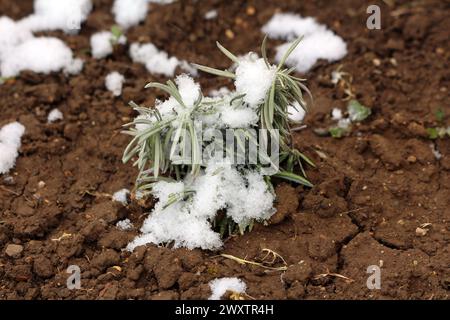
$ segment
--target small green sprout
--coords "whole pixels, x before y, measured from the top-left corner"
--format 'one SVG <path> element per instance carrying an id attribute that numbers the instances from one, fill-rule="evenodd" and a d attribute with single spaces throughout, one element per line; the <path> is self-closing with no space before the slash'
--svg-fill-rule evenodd
<path id="1" fill-rule="evenodd" d="M 349 131 L 344 128 L 342 128 L 337 126 L 329 128 L 329 134 L 334 138 L 340 139 L 341 138 L 345 136 L 348 132 Z"/>
<path id="2" fill-rule="evenodd" d="M 437 111 L 436 109 L 435 116 L 437 121 L 439 122 L 443 122 L 443 121 L 445 117 L 445 113 L 440 107 Z"/>
<path id="3" fill-rule="evenodd" d="M 112 26 L 110 31 L 111 31 L 112 36 L 111 41 L 111 43 L 113 46 L 119 44 L 122 36 L 123 36 L 123 32 L 122 30 L 119 26 L 115 25 L 113 26 Z"/>
<path id="4" fill-rule="evenodd" d="M 437 127 L 433 128 L 427 128 L 428 138 L 434 140 L 440 138 L 444 138 L 446 134 L 450 136 L 450 127 L 446 129 L 447 128 L 440 127 Z"/>

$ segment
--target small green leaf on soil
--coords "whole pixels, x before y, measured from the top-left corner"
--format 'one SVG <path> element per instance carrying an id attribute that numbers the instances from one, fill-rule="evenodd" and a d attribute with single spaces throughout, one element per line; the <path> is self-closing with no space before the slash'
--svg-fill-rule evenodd
<path id="1" fill-rule="evenodd" d="M 365 120 L 371 113 L 371 109 L 367 107 L 366 107 L 356 100 L 351 100 L 348 105 L 348 112 L 351 120 L 354 121 L 359 122 Z"/>
<path id="2" fill-rule="evenodd" d="M 436 120 L 439 122 L 442 122 L 443 121 L 445 116 L 445 113 L 440 107 L 435 113 Z"/>
<path id="3" fill-rule="evenodd" d="M 438 129 L 436 128 L 428 128 L 426 129 L 427 131 L 429 140 L 430 139 L 437 139 L 439 135 L 438 134 Z"/>
<path id="4" fill-rule="evenodd" d="M 336 127 L 333 127 L 329 128 L 329 130 L 330 135 L 334 138 L 341 138 L 346 134 L 346 130 L 344 128 Z"/>

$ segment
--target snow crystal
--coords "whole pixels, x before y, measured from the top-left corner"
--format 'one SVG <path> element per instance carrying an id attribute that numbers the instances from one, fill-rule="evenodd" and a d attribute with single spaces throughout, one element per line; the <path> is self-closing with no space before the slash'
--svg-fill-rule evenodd
<path id="1" fill-rule="evenodd" d="M 125 220 L 118 221 L 116 225 L 116 227 L 120 230 L 125 231 L 129 230 L 133 228 L 133 225 L 129 219 L 123 219 Z"/>
<path id="2" fill-rule="evenodd" d="M 66 32 L 71 32 L 79 29 L 82 22 L 86 21 L 87 18 L 92 9 L 92 4 L 91 0 L 34 0 L 34 13 L 20 21 L 21 25 L 34 32 L 52 30 L 62 30 Z"/>
<path id="3" fill-rule="evenodd" d="M 238 94 L 245 94 L 243 100 L 251 106 L 255 107 L 262 103 L 273 82 L 276 75 L 276 70 L 272 65 L 269 69 L 262 58 L 256 59 L 250 55 L 240 59 L 236 72 L 235 88 Z"/>
<path id="4" fill-rule="evenodd" d="M 204 17 L 206 20 L 210 20 L 215 19 L 218 15 L 218 14 L 217 10 L 213 9 L 214 10 L 211 10 L 205 13 Z"/>
<path id="5" fill-rule="evenodd" d="M 152 44 L 150 43 L 145 44 L 141 45 L 136 43 L 133 43 L 130 48 L 130 55 L 133 61 L 144 64 L 149 72 L 156 74 L 161 74 L 167 76 L 173 76 L 177 67 L 180 62 L 176 57 L 169 57 L 166 51 L 161 51 Z"/>
<path id="6" fill-rule="evenodd" d="M 127 40 L 125 36 L 120 36 L 119 39 L 115 39 L 115 36 L 109 31 L 102 31 L 92 35 L 90 41 L 92 53 L 92 56 L 97 59 L 102 59 L 113 53 L 113 49 L 114 41 L 117 41 L 118 44 L 125 44 Z"/>
<path id="7" fill-rule="evenodd" d="M 341 120 L 343 118 L 343 114 L 341 109 L 337 108 L 333 108 L 331 115 L 332 115 L 332 119 L 336 121 Z"/>
<path id="8" fill-rule="evenodd" d="M 0 158 L 0 174 L 4 174 L 14 167 L 16 159 L 18 155 L 18 150 L 21 145 L 21 138 L 25 131 L 25 127 L 21 124 L 17 122 L 7 124 L 0 129 L 0 151 L 1 149 Z"/>
<path id="9" fill-rule="evenodd" d="M 47 120 L 48 123 L 52 123 L 58 120 L 62 120 L 63 119 L 63 115 L 61 111 L 58 109 L 56 108 L 52 110 L 51 111 L 48 115 Z"/>
<path id="10" fill-rule="evenodd" d="M 106 76 L 105 83 L 106 88 L 113 93 L 114 96 L 120 96 L 122 92 L 122 90 L 123 84 L 125 80 L 124 76 L 117 72 L 111 72 Z"/>
<path id="11" fill-rule="evenodd" d="M 288 115 L 290 120 L 297 122 L 301 122 L 304 118 L 306 114 L 306 112 L 300 105 L 296 100 L 293 105 L 289 105 L 288 108 Z"/>
<path id="12" fill-rule="evenodd" d="M 261 29 L 271 37 L 281 39 L 292 40 L 303 35 L 303 40 L 291 54 L 286 63 L 289 66 L 295 67 L 300 72 L 308 72 L 319 59 L 323 59 L 332 62 L 343 58 L 347 53 L 347 49 L 346 44 L 343 39 L 327 28 L 323 25 L 317 23 L 314 19 L 309 17 L 304 18 L 298 15 L 288 13 L 286 14 L 279 13 L 274 15 L 270 21 Z M 279 62 L 292 43 L 288 42 L 277 47 L 276 60 Z"/>
<path id="13" fill-rule="evenodd" d="M 246 284 L 241 280 L 237 278 L 227 277 L 223 278 L 218 278 L 210 281 L 209 285 L 213 294 L 207 300 L 220 300 L 227 291 L 231 291 L 237 293 L 245 293 L 246 289 Z"/>
<path id="14" fill-rule="evenodd" d="M 38 38 L 31 38 L 9 50 L 2 58 L 0 69 L 3 77 L 14 77 L 24 70 L 30 70 L 35 72 L 47 74 L 51 72 L 55 72 L 72 66 L 74 62 L 71 49 L 63 42 L 57 38 L 45 37 L 40 37 Z"/>
<path id="15" fill-rule="evenodd" d="M 130 192 L 129 190 L 124 188 L 114 193 L 111 200 L 122 203 L 123 205 L 127 205 L 128 203 L 128 195 Z"/>

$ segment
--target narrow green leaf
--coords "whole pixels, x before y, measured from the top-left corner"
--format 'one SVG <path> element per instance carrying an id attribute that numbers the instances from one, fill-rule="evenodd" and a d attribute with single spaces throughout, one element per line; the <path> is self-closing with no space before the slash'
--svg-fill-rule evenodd
<path id="1" fill-rule="evenodd" d="M 303 36 L 297 38 L 291 45 L 282 57 L 278 65 L 278 70 L 282 70 L 281 69 L 284 65 L 287 59 L 290 55 L 296 48 L 303 38 Z"/>
<path id="2" fill-rule="evenodd" d="M 236 63 L 240 62 L 239 61 L 237 57 L 232 53 L 224 47 L 217 41 L 216 44 L 220 51 L 225 55 L 231 60 Z"/>
<path id="3" fill-rule="evenodd" d="M 266 47 L 267 41 L 268 36 L 266 34 L 265 36 L 262 43 L 261 48 L 261 53 L 265 63 L 268 69 L 269 67 L 270 69 L 270 64 L 268 59 L 267 56 L 267 51 Z"/>
<path id="4" fill-rule="evenodd" d="M 235 79 L 236 75 L 228 71 L 224 71 L 222 70 L 216 69 L 209 67 L 196 64 L 193 64 L 197 69 L 202 71 L 208 73 L 219 76 L 232 79 Z"/>
<path id="5" fill-rule="evenodd" d="M 300 184 L 304 185 L 308 187 L 313 187 L 313 185 L 306 179 L 300 176 L 290 172 L 282 171 L 272 176 L 274 176 L 285 180 L 286 180 Z"/>

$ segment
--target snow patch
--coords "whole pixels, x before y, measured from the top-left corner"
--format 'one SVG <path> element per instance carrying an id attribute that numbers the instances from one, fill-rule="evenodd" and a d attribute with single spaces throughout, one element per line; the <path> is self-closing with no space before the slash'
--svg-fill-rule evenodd
<path id="1" fill-rule="evenodd" d="M 332 62 L 342 59 L 347 53 L 347 46 L 343 39 L 327 28 L 327 27 L 316 22 L 314 18 L 309 17 L 305 18 L 295 14 L 287 13 L 276 13 L 267 24 L 263 26 L 262 31 L 266 33 L 272 38 L 289 40 L 290 41 L 301 36 L 305 37 L 291 54 L 285 63 L 289 66 L 295 67 L 297 71 L 303 73 L 309 71 L 320 58 Z M 292 43 L 288 42 L 277 47 L 275 60 L 279 62 Z"/>
<path id="2" fill-rule="evenodd" d="M 227 105 L 222 111 L 221 114 L 221 118 L 223 122 L 227 127 L 232 128 L 245 128 L 256 125 L 259 118 L 255 110 L 248 108 L 235 108 L 231 106 Z"/>
<path id="3" fill-rule="evenodd" d="M 115 0 L 112 9 L 112 13 L 114 14 L 115 20 L 121 27 L 126 28 L 133 26 L 138 24 L 146 18 L 148 11 L 148 0 Z"/>
<path id="4" fill-rule="evenodd" d="M 21 145 L 21 138 L 25 131 L 25 127 L 18 122 L 13 122 L 3 126 L 0 130 L 0 174 L 8 173 L 10 169 L 14 167 L 16 160 L 18 156 L 18 150 Z"/>
<path id="5" fill-rule="evenodd" d="M 256 59 L 250 54 L 241 59 L 238 64 L 235 74 L 236 74 L 235 86 L 238 94 L 245 94 L 244 101 L 253 107 L 257 107 L 261 103 L 262 103 L 272 84 L 276 75 L 276 68 L 273 66 L 267 67 L 263 59 L 262 58 Z"/>
<path id="6" fill-rule="evenodd" d="M 136 25 L 145 20 L 149 10 L 148 3 L 169 4 L 175 0 L 115 0 L 112 9 L 112 13 L 114 14 L 115 20 L 120 26 L 126 29 Z"/>
<path id="7" fill-rule="evenodd" d="M 129 190 L 124 188 L 114 193 L 111 200 L 122 203 L 123 205 L 127 205 L 128 203 L 128 196 L 130 192 Z"/>
<path id="8" fill-rule="evenodd" d="M 64 73 L 71 75 L 77 75 L 82 71 L 84 64 L 84 62 L 80 59 L 76 58 L 74 59 L 73 59 L 71 63 L 70 63 L 66 66 L 63 68 Z"/>
<path id="9" fill-rule="evenodd" d="M 129 219 L 123 219 L 125 220 L 118 221 L 116 225 L 116 227 L 120 230 L 125 231 L 129 230 L 133 228 L 133 225 Z"/>
<path id="10" fill-rule="evenodd" d="M 26 28 L 18 24 L 14 21 L 8 17 L 2 16 L 0 19 L 0 61 L 7 55 L 8 51 L 12 50 L 16 46 L 33 37 L 32 33 Z"/>
<path id="11" fill-rule="evenodd" d="M 158 201 L 149 217 L 145 220 L 141 230 L 142 234 L 126 247 L 131 251 L 138 246 L 148 243 L 160 244 L 169 242 L 173 242 L 175 248 L 184 247 L 189 249 L 200 248 L 207 250 L 219 249 L 222 245 L 220 235 L 211 229 L 211 222 L 219 210 L 226 209 L 227 215 L 239 224 L 245 224 L 253 219 L 260 220 L 266 220 L 276 211 L 273 207 L 274 196 L 268 188 L 261 173 L 253 171 L 240 172 L 228 162 L 220 162 L 212 159 L 208 164 L 204 172 L 195 178 L 188 176 L 184 181 L 174 182 L 161 181 L 154 184 L 152 194 Z M 193 193 L 192 200 L 183 200 L 183 194 L 188 190 Z M 175 203 L 169 204 L 170 199 L 179 199 Z"/>
<path id="12" fill-rule="evenodd" d="M 296 122 L 302 122 L 306 114 L 306 111 L 302 108 L 298 102 L 299 101 L 295 101 L 293 105 L 289 105 L 288 108 L 288 113 L 289 119 Z"/>
<path id="13" fill-rule="evenodd" d="M 113 53 L 114 46 L 115 42 L 119 44 L 126 44 L 127 39 L 123 35 L 118 38 L 120 39 L 115 39 L 115 36 L 109 31 L 102 31 L 92 35 L 90 41 L 91 46 L 92 56 L 97 59 L 101 59 L 106 57 Z"/>
<path id="14" fill-rule="evenodd" d="M 432 152 L 434 156 L 437 160 L 440 160 L 442 158 L 442 154 L 439 151 L 434 143 L 431 143 L 430 146 Z"/>
<path id="15" fill-rule="evenodd" d="M 71 32 L 79 30 L 81 27 L 81 23 L 85 21 L 92 9 L 92 4 L 91 0 L 34 0 L 34 13 L 25 18 L 20 21 L 20 25 L 34 32 L 54 30 L 62 30 L 66 32 Z"/>
<path id="16" fill-rule="evenodd" d="M 63 119 L 63 115 L 61 111 L 58 109 L 56 108 L 52 110 L 51 111 L 48 115 L 47 120 L 48 123 L 52 123 Z"/>
<path id="17" fill-rule="evenodd" d="M 205 13 L 204 17 L 206 20 L 210 20 L 215 19 L 218 15 L 218 14 L 217 10 L 213 9 Z"/>
<path id="18" fill-rule="evenodd" d="M 342 119 L 343 118 L 343 114 L 341 109 L 337 108 L 333 108 L 331 115 L 333 120 L 337 121 Z"/>
<path id="19" fill-rule="evenodd" d="M 295 39 L 300 36 L 307 36 L 319 31 L 327 30 L 325 26 L 318 23 L 315 18 L 309 17 L 304 18 L 299 15 L 290 13 L 276 13 L 262 28 L 262 32 L 266 34 L 272 38 L 286 40 L 291 41 Z"/>
<path id="20" fill-rule="evenodd" d="M 122 92 L 123 84 L 125 80 L 125 77 L 121 74 L 117 72 L 111 72 L 106 76 L 105 83 L 106 88 L 113 93 L 114 96 L 120 96 Z"/>
<path id="21" fill-rule="evenodd" d="M 72 50 L 63 42 L 57 38 L 45 37 L 41 37 L 37 38 L 32 38 L 8 50 L 5 56 L 3 54 L 0 67 L 2 77 L 16 77 L 21 71 L 30 70 L 38 73 L 42 73 L 46 74 L 66 69 L 70 70 L 77 62 L 73 58 Z"/>
<path id="22" fill-rule="evenodd" d="M 168 53 L 160 50 L 155 46 L 151 43 L 143 44 L 133 43 L 130 48 L 130 55 L 133 61 L 139 63 L 144 64 L 149 72 L 156 74 L 161 74 L 167 76 L 173 76 L 178 65 L 180 61 L 175 57 L 169 57 Z"/>
<path id="23" fill-rule="evenodd" d="M 239 294 L 245 293 L 246 289 L 246 284 L 241 280 L 237 278 L 226 277 L 224 278 L 218 278 L 211 281 L 209 283 L 212 293 L 208 300 L 220 300 L 227 291 L 231 291 L 237 293 L 241 293 Z"/>

